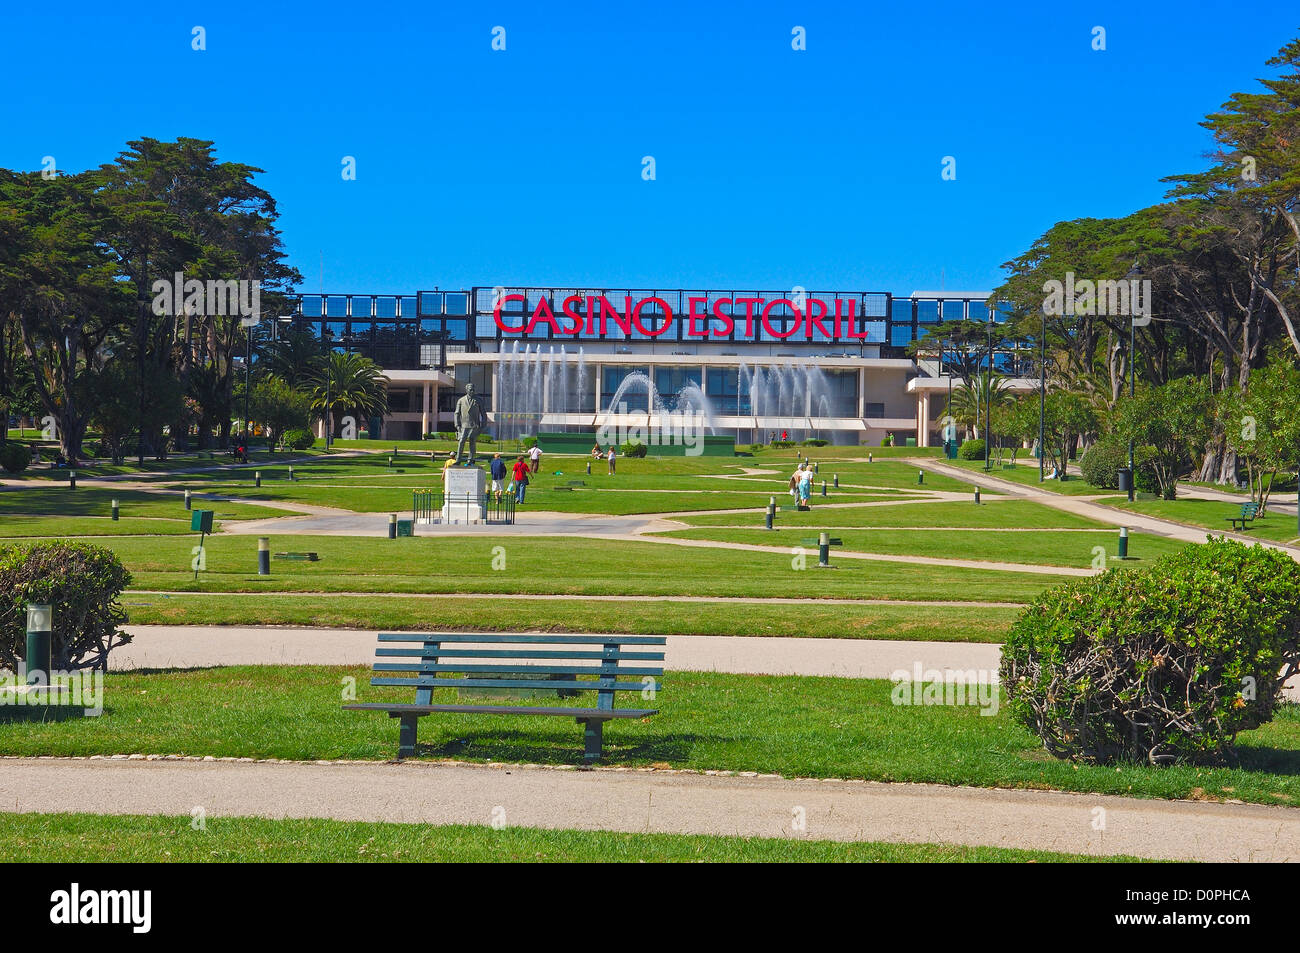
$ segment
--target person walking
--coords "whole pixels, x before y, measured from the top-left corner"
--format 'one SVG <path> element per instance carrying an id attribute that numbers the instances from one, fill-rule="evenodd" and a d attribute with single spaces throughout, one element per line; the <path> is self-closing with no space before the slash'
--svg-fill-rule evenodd
<path id="1" fill-rule="evenodd" d="M 614 475 L 616 471 L 616 455 L 614 447 L 612 443 L 609 447 L 607 455 L 608 473 L 610 475 Z"/>
<path id="2" fill-rule="evenodd" d="M 812 479 L 813 474 L 811 466 L 804 464 L 800 484 L 799 491 L 800 507 L 804 509 L 809 509 L 811 497 Z"/>
<path id="3" fill-rule="evenodd" d="M 497 452 L 493 456 L 490 465 L 491 488 L 495 499 L 499 502 L 502 496 L 507 470 L 501 453 Z"/>
<path id="4" fill-rule="evenodd" d="M 539 473 L 540 461 L 542 455 L 542 451 L 539 444 L 535 443 L 529 450 L 529 455 L 531 462 L 531 469 L 532 473 Z"/>
<path id="5" fill-rule="evenodd" d="M 524 456 L 520 455 L 514 465 L 512 474 L 515 488 L 517 504 L 524 504 L 526 488 L 529 482 L 529 466 Z"/>
<path id="6" fill-rule="evenodd" d="M 799 463 L 792 474 L 789 483 L 789 495 L 797 501 L 803 468 L 803 464 Z"/>

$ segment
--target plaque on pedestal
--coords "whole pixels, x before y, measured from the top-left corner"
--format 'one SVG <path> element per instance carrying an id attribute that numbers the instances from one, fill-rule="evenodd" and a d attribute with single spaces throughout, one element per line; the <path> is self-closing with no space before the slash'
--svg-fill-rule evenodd
<path id="1" fill-rule="evenodd" d="M 486 519 L 485 493 L 486 473 L 477 467 L 462 467 L 452 466 L 443 470 L 444 488 L 444 500 L 441 519 L 446 523 L 479 523 Z"/>

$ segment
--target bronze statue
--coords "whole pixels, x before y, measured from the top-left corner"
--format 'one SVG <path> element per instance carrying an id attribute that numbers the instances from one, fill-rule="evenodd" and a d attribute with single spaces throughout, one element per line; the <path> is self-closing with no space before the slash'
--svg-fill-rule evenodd
<path id="1" fill-rule="evenodd" d="M 478 435 L 486 423 L 486 416 L 474 391 L 473 383 L 468 383 L 464 394 L 457 403 L 455 407 L 454 421 L 458 434 L 458 440 L 455 459 L 457 464 L 461 462 L 464 445 L 467 439 L 469 443 L 469 465 L 476 463 L 476 443 Z"/>

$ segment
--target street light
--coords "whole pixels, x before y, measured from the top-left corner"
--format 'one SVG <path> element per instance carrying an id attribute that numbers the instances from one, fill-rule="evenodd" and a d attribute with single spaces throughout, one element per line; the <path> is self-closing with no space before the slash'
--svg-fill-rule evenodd
<path id="1" fill-rule="evenodd" d="M 988 340 L 986 386 L 985 409 L 985 472 L 991 471 L 991 414 L 993 359 L 993 342 L 992 335 L 995 312 L 990 311 L 987 329 Z"/>
<path id="2" fill-rule="evenodd" d="M 331 422 L 331 395 L 332 369 L 331 365 L 332 347 L 331 343 L 333 336 L 332 332 L 326 327 L 322 327 L 322 338 L 326 345 L 325 362 L 326 384 L 326 399 L 324 411 L 325 437 L 325 450 L 329 450 L 331 446 L 332 429 Z"/>
<path id="3" fill-rule="evenodd" d="M 1038 442 L 1039 472 L 1039 483 L 1045 482 L 1045 379 L 1046 357 L 1046 320 L 1047 314 L 1046 303 L 1040 309 L 1041 324 L 1040 329 L 1040 421 Z"/>
<path id="4" fill-rule="evenodd" d="M 1136 365 L 1135 326 L 1132 303 L 1130 300 L 1130 347 L 1129 351 L 1130 373 L 1130 400 L 1135 396 L 1135 377 Z M 1129 478 L 1128 501 L 1132 503 L 1135 499 L 1136 476 L 1134 466 L 1134 445 L 1131 435 L 1128 444 L 1128 460 Z M 1135 282 L 1139 281 L 1143 273 L 1136 259 L 1133 265 L 1124 277 L 1131 289 L 1135 287 Z"/>

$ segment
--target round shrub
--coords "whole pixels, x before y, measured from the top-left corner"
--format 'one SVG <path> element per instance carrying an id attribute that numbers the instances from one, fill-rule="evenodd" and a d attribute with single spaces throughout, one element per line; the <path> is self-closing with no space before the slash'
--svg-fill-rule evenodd
<path id="1" fill-rule="evenodd" d="M 316 438 L 310 431 L 304 428 L 292 428 L 285 431 L 281 439 L 282 446 L 294 450 L 304 450 L 309 449 L 315 444 Z"/>
<path id="2" fill-rule="evenodd" d="M 28 445 L 12 441 L 6 441 L 0 448 L 0 464 L 7 472 L 15 474 L 23 472 L 31 463 L 32 451 Z"/>
<path id="3" fill-rule="evenodd" d="M 958 451 L 958 455 L 961 459 L 970 460 L 983 459 L 985 455 L 985 443 L 983 439 L 967 439 L 961 445 Z"/>
<path id="4" fill-rule="evenodd" d="M 1018 617 L 1002 650 L 1001 680 L 1011 714 L 1035 732 L 1051 754 L 1083 763 L 1214 761 L 1228 756 L 1237 733 L 1269 722 L 1279 702 L 1282 685 L 1300 663 L 1300 567 L 1287 553 L 1214 538 L 1159 559 L 1150 569 L 1113 570 L 1043 593 Z"/>
<path id="5" fill-rule="evenodd" d="M 57 541 L 0 549 L 0 667 L 14 669 L 26 650 L 26 607 L 30 603 L 51 605 L 53 613 L 52 656 L 53 668 L 68 671 L 85 668 L 106 669 L 109 651 L 132 640 L 130 636 L 117 628 L 128 620 L 117 599 L 132 579 L 112 550 L 80 542 Z"/>
<path id="6" fill-rule="evenodd" d="M 1093 486 L 1105 489 L 1118 489 L 1118 469 L 1128 466 L 1128 453 L 1127 442 L 1117 435 L 1111 434 L 1102 437 L 1085 452 L 1079 463 L 1084 480 Z M 1134 448 L 1135 478 L 1135 489 L 1140 492 L 1155 494 L 1159 492 L 1159 486 L 1152 460 L 1154 453 L 1152 447 L 1138 447 Z"/>
<path id="7" fill-rule="evenodd" d="M 818 438 L 809 438 L 802 441 L 802 446 L 817 447 L 821 447 L 829 445 L 829 440 Z"/>
<path id="8" fill-rule="evenodd" d="M 618 452 L 621 456 L 633 458 L 643 458 L 647 456 L 648 449 L 645 443 L 637 442 L 628 442 L 621 445 Z"/>
<path id="9" fill-rule="evenodd" d="M 770 441 L 769 446 L 774 449 L 788 449 L 795 446 L 795 442 L 790 440 L 782 440 L 774 439 Z"/>

